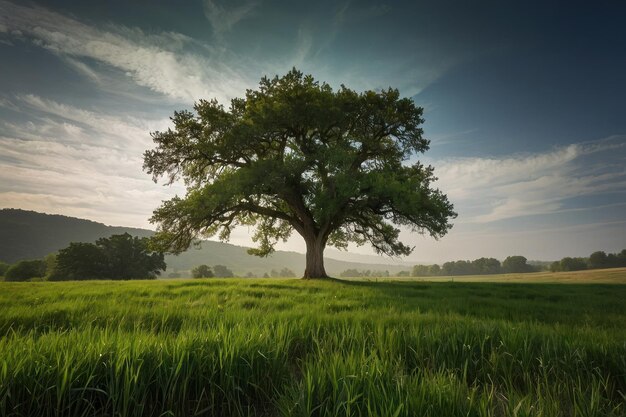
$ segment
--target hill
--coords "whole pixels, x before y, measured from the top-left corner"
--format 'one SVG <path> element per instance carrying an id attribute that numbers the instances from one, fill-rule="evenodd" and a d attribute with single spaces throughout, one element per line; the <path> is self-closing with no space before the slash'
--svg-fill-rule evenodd
<path id="1" fill-rule="evenodd" d="M 59 215 L 53 215 L 17 209 L 1 209 L 0 214 L 0 261 L 11 263 L 24 259 L 41 258 L 67 246 L 71 242 L 93 242 L 99 238 L 117 234 L 128 233 L 134 236 L 147 237 L 155 232 L 145 229 L 110 226 L 89 220 Z M 214 265 L 219 264 L 225 265 L 239 275 L 244 275 L 249 272 L 259 276 L 274 269 L 279 270 L 286 267 L 294 271 L 298 276 L 304 270 L 305 258 L 302 253 L 279 251 L 264 259 L 246 254 L 247 248 L 226 243 L 210 241 L 203 241 L 200 248 L 191 248 L 179 256 L 167 255 L 166 260 L 168 267 L 165 276 L 173 272 L 179 272 L 185 275 L 193 267 L 200 264 Z M 342 270 L 351 269 L 385 271 L 396 273 L 402 270 L 409 270 L 410 266 L 379 263 L 348 262 L 326 257 L 325 264 L 330 275 L 338 275 Z"/>

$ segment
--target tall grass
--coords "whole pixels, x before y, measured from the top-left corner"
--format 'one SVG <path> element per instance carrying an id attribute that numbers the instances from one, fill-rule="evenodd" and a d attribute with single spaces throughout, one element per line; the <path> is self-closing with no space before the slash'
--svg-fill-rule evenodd
<path id="1" fill-rule="evenodd" d="M 416 416 L 626 416 L 626 285 L 597 285 L 317 282 L 290 280 L 197 280 L 185 281 L 46 283 L 0 283 L 0 416 L 10 416 Z"/>

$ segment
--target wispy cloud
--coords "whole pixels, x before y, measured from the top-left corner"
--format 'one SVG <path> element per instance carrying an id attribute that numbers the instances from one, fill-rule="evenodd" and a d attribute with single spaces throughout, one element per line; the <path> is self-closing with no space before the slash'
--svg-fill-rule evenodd
<path id="1" fill-rule="evenodd" d="M 241 4 L 234 4 L 237 2 L 227 1 L 223 6 L 219 1 L 211 0 L 204 0 L 204 14 L 209 21 L 215 34 L 220 35 L 231 30 L 238 22 L 250 16 L 257 5 L 257 1 L 245 1 Z"/>
<path id="2" fill-rule="evenodd" d="M 191 102 L 199 98 L 216 97 L 224 102 L 240 94 L 251 84 L 249 77 L 236 68 L 246 68 L 250 66 L 235 66 L 241 59 L 221 49 L 202 45 L 202 53 L 194 53 L 195 41 L 181 33 L 167 32 L 148 34 L 139 29 L 115 25 L 97 27 L 39 6 L 24 6 L 0 0 L 0 8 L 4 9 L 0 17 L 0 26 L 6 34 L 17 33 L 36 44 L 64 58 L 68 64 L 93 78 L 97 74 L 79 60 L 85 58 L 92 59 L 122 71 L 137 84 L 177 100 Z"/>
<path id="3" fill-rule="evenodd" d="M 626 190 L 626 136 L 615 136 L 604 140 L 569 145 L 545 153 L 509 156 L 500 158 L 458 158 L 435 162 L 436 174 L 439 178 L 438 184 L 456 204 L 460 214 L 459 222 L 487 223 L 515 217 L 554 213 L 571 208 L 566 205 L 566 201 L 573 198 Z"/>
<path id="4" fill-rule="evenodd" d="M 156 186 L 142 170 L 142 152 L 152 146 L 148 132 L 165 128 L 170 121 L 159 119 L 143 119 L 125 115 L 105 114 L 78 108 L 34 95 L 22 95 L 6 101 L 12 106 L 29 114 L 28 120 L 23 122 L 6 122 L 1 123 L 0 146 L 2 153 L 0 157 L 0 207 L 17 207 L 52 213 L 58 213 L 93 219 L 107 223 L 134 226 L 148 226 L 147 219 L 160 201 L 183 191 L 182 187 L 164 188 Z"/>

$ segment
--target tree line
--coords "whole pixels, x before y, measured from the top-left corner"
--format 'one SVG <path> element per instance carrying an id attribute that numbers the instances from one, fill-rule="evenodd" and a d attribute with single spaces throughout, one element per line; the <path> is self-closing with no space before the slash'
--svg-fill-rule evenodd
<path id="1" fill-rule="evenodd" d="M 212 267 L 207 265 L 198 265 L 192 269 L 191 273 L 193 278 L 224 278 L 237 277 L 228 267 L 221 265 L 216 265 Z M 268 274 L 267 272 L 262 275 L 263 278 L 290 278 L 296 276 L 294 271 L 286 267 L 285 267 L 280 270 L 272 269 Z M 258 276 L 249 271 L 244 277 L 247 278 L 255 278 Z"/>
<path id="2" fill-rule="evenodd" d="M 598 269 L 613 268 L 626 267 L 626 249 L 623 249 L 621 252 L 608 254 L 603 251 L 599 251 L 593 252 L 588 258 L 576 257 L 566 257 L 554 262 L 550 266 L 550 270 L 553 272 L 585 270 L 588 269 Z"/>
<path id="3" fill-rule="evenodd" d="M 497 259 L 484 257 L 476 259 L 472 261 L 466 260 L 451 261 L 440 265 L 436 264 L 432 265 L 414 265 L 412 272 L 412 276 L 434 276 L 467 275 L 482 275 L 508 273 L 522 273 L 537 272 L 539 268 L 528 263 L 527 258 L 519 255 L 507 257 L 502 263 Z"/>

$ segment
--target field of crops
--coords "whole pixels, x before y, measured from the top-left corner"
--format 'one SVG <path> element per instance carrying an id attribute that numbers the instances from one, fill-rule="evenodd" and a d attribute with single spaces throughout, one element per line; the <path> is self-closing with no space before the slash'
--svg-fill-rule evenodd
<path id="1" fill-rule="evenodd" d="M 0 283 L 0 415 L 5 416 L 498 416 L 625 416 L 626 408 L 626 284 L 605 284 L 322 281 L 239 279 L 218 279 L 117 282 Z"/>

